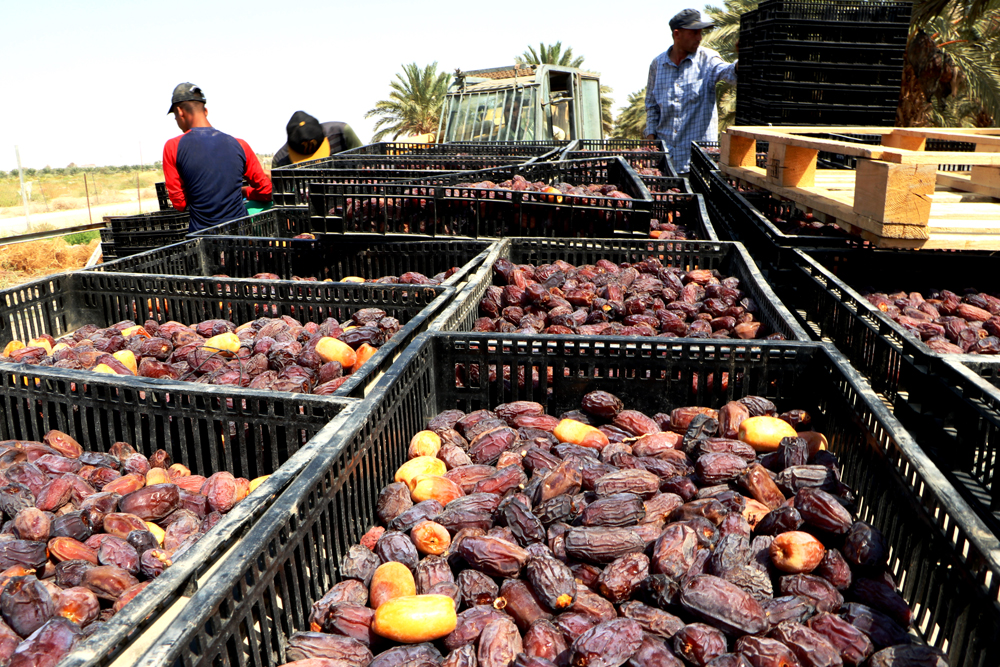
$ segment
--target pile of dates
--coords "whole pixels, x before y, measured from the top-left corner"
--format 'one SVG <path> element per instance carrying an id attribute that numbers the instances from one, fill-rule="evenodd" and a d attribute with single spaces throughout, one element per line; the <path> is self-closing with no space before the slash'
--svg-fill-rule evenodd
<path id="1" fill-rule="evenodd" d="M 768 399 L 751 395 L 717 409 L 684 407 L 652 416 L 624 408 L 621 399 L 597 390 L 583 396 L 581 408 L 553 418 L 538 403 L 519 401 L 469 413 L 450 409 L 437 415 L 410 442 L 408 458 L 376 500 L 378 521 L 340 561 L 340 581 L 312 606 L 309 629 L 290 636 L 286 656 L 290 667 L 393 667 L 413 664 L 452 667 L 638 667 L 695 665 L 699 667 L 946 667 L 944 656 L 909 633 L 911 612 L 887 569 L 888 547 L 878 529 L 854 518 L 854 494 L 841 482 L 838 461 L 803 409 L 780 413 Z"/>
<path id="2" fill-rule="evenodd" d="M 141 377 L 179 380 L 205 384 L 247 387 L 252 389 L 328 395 L 333 393 L 387 341 L 401 329 L 399 321 L 377 308 L 365 308 L 354 313 L 351 320 L 342 324 L 333 318 L 304 324 L 290 317 L 262 318 L 238 326 L 226 320 L 207 320 L 191 326 L 172 321 L 161 324 L 152 319 L 139 326 L 134 321 L 123 321 L 106 328 L 88 324 L 57 340 L 45 333 L 27 342 L 12 341 L 4 348 L 0 361 Z"/>
<path id="3" fill-rule="evenodd" d="M 641 176 L 653 176 L 660 177 L 664 176 L 661 170 L 657 168 L 645 167 L 636 168 L 637 174 Z"/>
<path id="4" fill-rule="evenodd" d="M 781 334 L 771 333 L 756 317 L 757 304 L 739 288 L 739 278 L 722 276 L 716 269 L 694 269 L 689 271 L 664 265 L 654 256 L 638 262 L 617 264 L 603 259 L 592 265 L 574 266 L 562 260 L 538 266 L 519 264 L 501 258 L 494 265 L 495 278 L 502 286 L 489 286 L 479 306 L 481 317 L 475 322 L 473 330 L 483 332 L 680 337 L 727 339 L 732 338 L 782 340 Z"/>
<path id="5" fill-rule="evenodd" d="M 870 293 L 864 295 L 869 302 L 905 329 L 908 333 L 922 341 L 935 352 L 942 353 L 1000 355 L 1000 298 L 989 294 L 970 290 L 961 295 L 947 290 L 929 292 L 926 299 L 920 292 Z"/>
<path id="6" fill-rule="evenodd" d="M 632 197 L 620 191 L 616 185 L 610 184 L 589 184 L 576 186 L 565 182 L 558 182 L 551 184 L 541 181 L 531 182 L 517 174 L 511 179 L 497 183 L 490 181 L 484 181 L 472 183 L 459 183 L 454 187 L 463 188 L 498 190 L 505 190 L 535 193 L 539 193 L 550 196 L 539 198 L 539 201 L 562 203 L 563 199 L 562 195 L 567 195 L 587 197 L 608 197 L 620 199 L 632 199 Z"/>
<path id="7" fill-rule="evenodd" d="M 207 478 L 195 475 L 160 449 L 148 458 L 123 442 L 115 443 L 107 453 L 86 451 L 73 438 L 59 431 L 50 431 L 41 442 L 7 441 L 0 443 L 0 507 L 6 520 L 0 532 L 0 663 L 6 667 L 53 666 L 81 639 L 97 630 L 176 560 L 265 478 L 249 481 L 221 471 Z"/>
<path id="8" fill-rule="evenodd" d="M 418 272 L 406 272 L 399 276 L 384 276 L 372 279 L 367 279 L 362 277 L 348 276 L 340 278 L 338 282 L 381 284 L 406 284 L 435 286 L 440 285 L 458 271 L 461 267 L 454 267 L 429 277 Z M 284 280 L 277 274 L 264 272 L 253 275 L 251 279 L 268 280 Z M 290 280 L 294 281 L 317 282 L 317 277 L 301 277 L 293 275 Z M 224 274 L 217 274 L 212 277 L 225 278 L 231 277 Z M 326 279 L 321 282 L 334 282 L 333 279 Z"/>
<path id="9" fill-rule="evenodd" d="M 696 238 L 689 231 L 685 225 L 674 223 L 668 219 L 672 216 L 667 216 L 667 219 L 651 218 L 649 237 L 664 240 L 686 240 L 690 238 Z"/>
<path id="10" fill-rule="evenodd" d="M 797 208 L 790 208 L 779 203 L 768 194 L 767 199 L 769 206 L 764 213 L 779 230 L 786 234 L 794 235 L 847 237 L 851 235 L 835 223 L 826 223 L 817 219 L 813 213 L 805 212 Z"/>

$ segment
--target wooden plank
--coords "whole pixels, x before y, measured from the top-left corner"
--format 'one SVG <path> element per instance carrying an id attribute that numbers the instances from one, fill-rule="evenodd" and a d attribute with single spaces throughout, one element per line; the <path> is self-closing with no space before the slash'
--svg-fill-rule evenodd
<path id="1" fill-rule="evenodd" d="M 907 150 L 920 151 L 925 150 L 926 144 L 926 137 L 922 136 L 912 136 L 902 132 L 895 130 L 894 131 L 882 136 L 881 143 L 883 145 Z"/>
<path id="2" fill-rule="evenodd" d="M 993 187 L 977 183 L 973 183 L 969 177 L 959 175 L 959 172 L 937 172 L 937 182 L 938 184 L 972 193 L 993 197 L 1000 198 L 1000 187 Z"/>
<path id="3" fill-rule="evenodd" d="M 781 131 L 755 128 L 751 131 L 745 128 L 730 127 L 726 134 L 747 138 L 795 146 L 815 150 L 833 152 L 868 159 L 904 164 L 964 164 L 1000 167 L 1000 154 L 955 152 L 943 151 L 912 151 L 898 148 L 867 146 L 840 141 L 797 136 L 791 132 L 792 128 L 781 128 Z M 793 128 L 797 132 L 820 132 L 814 128 Z"/>
<path id="4" fill-rule="evenodd" d="M 882 236 L 909 238 L 926 238 L 925 225 L 907 224 L 900 224 L 878 220 L 856 213 L 851 204 L 844 202 L 844 193 L 832 193 L 822 188 L 813 187 L 787 188 L 770 183 L 763 169 L 756 167 L 734 167 L 719 164 L 723 172 L 769 191 L 780 196 L 831 216 L 839 221 L 844 221 Z"/>
<path id="5" fill-rule="evenodd" d="M 755 140 L 736 135 L 724 134 L 720 136 L 720 164 L 732 165 L 739 167 L 751 167 L 756 165 L 756 144 Z"/>
<path id="6" fill-rule="evenodd" d="M 745 138 L 795 146 L 803 148 L 835 152 L 843 154 L 872 159 L 883 159 L 888 160 L 895 157 L 898 162 L 904 155 L 897 149 L 892 149 L 876 146 L 870 146 L 833 140 L 817 139 L 809 137 L 801 137 L 788 132 L 789 128 L 784 128 L 780 131 L 766 128 L 755 128 L 751 130 L 738 127 L 730 127 L 726 133 Z M 823 130 L 809 129 L 809 132 L 819 133 Z"/>
<path id="7" fill-rule="evenodd" d="M 737 168 L 722 166 L 723 172 L 750 185 L 766 189 L 778 198 L 794 202 L 799 209 L 812 213 L 821 221 L 837 223 L 848 232 L 861 237 L 876 247 L 905 249 L 1000 250 L 1000 203 L 988 202 L 961 202 L 945 200 L 934 204 L 927 224 L 922 226 L 888 224 L 859 215 L 853 211 L 853 193 L 844 191 L 826 191 L 822 187 L 800 188 L 786 188 L 768 183 L 765 170 L 757 167 Z M 938 193 L 960 198 L 962 193 Z"/>
<path id="8" fill-rule="evenodd" d="M 988 134 L 981 134 L 973 129 L 955 128 L 948 129 L 928 128 L 895 128 L 891 134 L 901 137 L 906 137 L 912 140 L 918 138 L 926 139 L 930 138 L 951 141 L 961 141 L 984 146 L 995 146 L 1000 147 L 1000 136 Z"/>
<path id="9" fill-rule="evenodd" d="M 1000 168 L 992 167 L 972 166 L 970 174 L 970 181 L 975 184 L 993 188 L 1000 188 Z M 976 148 L 976 152 L 996 152 L 1000 151 L 1000 139 L 998 139 L 996 144 L 987 145 L 977 144 Z"/>
<path id="10" fill-rule="evenodd" d="M 892 164 L 878 161 L 858 160 L 853 210 L 860 216 L 871 218 L 876 221 L 891 224 L 925 226 L 930 216 L 931 201 L 928 196 L 934 192 L 936 169 L 929 165 Z"/>
<path id="11" fill-rule="evenodd" d="M 769 181 L 778 185 L 788 187 L 812 187 L 815 183 L 815 176 L 818 151 L 789 145 L 771 143 L 769 147 L 767 161 L 767 172 Z"/>

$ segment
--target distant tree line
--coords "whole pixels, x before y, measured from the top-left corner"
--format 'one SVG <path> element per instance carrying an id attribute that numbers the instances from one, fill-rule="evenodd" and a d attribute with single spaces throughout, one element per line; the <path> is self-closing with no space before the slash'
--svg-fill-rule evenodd
<path id="1" fill-rule="evenodd" d="M 88 173 L 108 175 L 112 174 L 153 171 L 159 171 L 162 167 L 161 161 L 157 161 L 151 164 L 141 165 L 107 166 L 95 167 L 80 167 L 73 163 L 64 168 L 55 168 L 47 166 L 42 169 L 28 168 L 23 169 L 25 177 L 33 177 L 50 175 L 61 176 L 70 176 L 82 173 Z M 0 171 L 0 178 L 17 178 L 19 174 L 17 168 L 8 172 Z"/>

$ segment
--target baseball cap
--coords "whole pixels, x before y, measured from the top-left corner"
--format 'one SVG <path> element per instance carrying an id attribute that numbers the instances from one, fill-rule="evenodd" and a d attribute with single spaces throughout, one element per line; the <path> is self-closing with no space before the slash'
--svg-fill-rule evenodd
<path id="1" fill-rule="evenodd" d="M 318 120 L 304 111 L 298 111 L 293 114 L 286 127 L 288 149 L 290 158 L 293 163 L 322 158 L 329 157 L 330 153 L 330 147 L 329 142 Z"/>
<path id="2" fill-rule="evenodd" d="M 688 8 L 683 10 L 675 15 L 669 22 L 669 26 L 671 30 L 682 29 L 702 29 L 715 26 L 710 20 L 705 20 L 697 9 Z"/>
<path id="3" fill-rule="evenodd" d="M 196 101 L 206 103 L 206 98 L 201 88 L 193 83 L 186 82 L 177 85 L 173 91 L 171 104 L 168 110 L 168 114 L 173 112 L 174 107 L 179 103 L 187 101 Z"/>

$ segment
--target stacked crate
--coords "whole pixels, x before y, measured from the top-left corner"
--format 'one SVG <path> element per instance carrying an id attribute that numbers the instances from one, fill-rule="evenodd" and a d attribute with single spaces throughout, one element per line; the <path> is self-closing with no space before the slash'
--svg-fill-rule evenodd
<path id="1" fill-rule="evenodd" d="M 892 125 L 895 119 L 912 4 L 907 2 L 889 1 L 824 0 L 820 2 L 804 0 L 765 0 L 757 9 L 742 16 L 740 36 L 740 66 L 738 72 L 737 125 Z"/>

